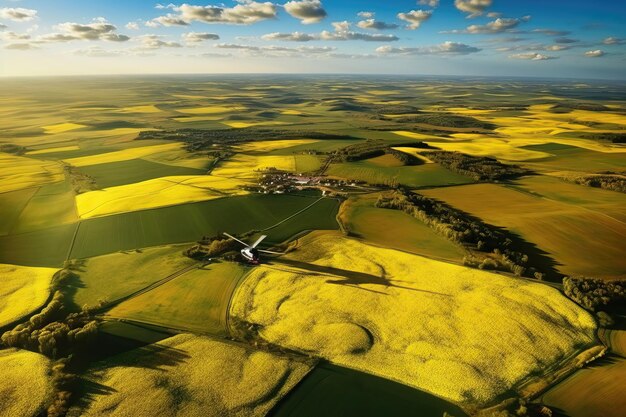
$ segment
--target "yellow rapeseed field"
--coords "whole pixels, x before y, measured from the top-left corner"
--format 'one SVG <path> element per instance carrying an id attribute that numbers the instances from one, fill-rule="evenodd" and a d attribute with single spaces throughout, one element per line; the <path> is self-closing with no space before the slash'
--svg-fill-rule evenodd
<path id="1" fill-rule="evenodd" d="M 231 112 L 236 111 L 243 111 L 247 109 L 242 106 L 206 106 L 204 107 L 183 108 L 175 110 L 181 113 L 190 114 L 214 114 Z"/>
<path id="2" fill-rule="evenodd" d="M 132 106 L 123 108 L 119 110 L 118 111 L 118 112 L 123 113 L 157 113 L 162 111 L 154 105 L 139 105 L 137 106 Z"/>
<path id="3" fill-rule="evenodd" d="M 45 356 L 32 352 L 13 349 L 0 350 L 0 390 L 0 415 L 15 417 L 34 417 L 42 414 L 53 395 L 53 384 L 49 375 L 50 369 L 50 362 Z"/>
<path id="4" fill-rule="evenodd" d="M 0 327 L 6 325 L 27 315 L 43 305 L 47 300 L 49 293 L 49 288 L 52 277 L 57 270 L 52 268 L 28 267 L 4 264 L 0 264 Z"/>
<path id="5" fill-rule="evenodd" d="M 446 151 L 456 151 L 476 156 L 491 156 L 500 159 L 512 161 L 522 161 L 545 158 L 551 155 L 544 152 L 529 150 L 512 145 L 509 141 L 503 139 L 486 137 L 468 142 L 427 142 L 429 145 L 437 147 Z"/>
<path id="6" fill-rule="evenodd" d="M 191 202 L 203 201 L 231 195 L 242 195 L 248 193 L 240 187 L 245 184 L 240 180 L 209 175 L 204 176 L 179 176 L 163 177 L 136 183 L 107 188 L 76 195 L 76 202 L 77 210 L 81 218 L 88 218 L 113 214 L 124 212 L 141 210 Z"/>
<path id="7" fill-rule="evenodd" d="M 183 145 L 177 142 L 158 145 L 146 146 L 126 149 L 118 151 L 109 152 L 95 155 L 66 159 L 65 162 L 78 167 L 114 162 L 124 161 L 139 158 L 146 157 L 153 154 L 169 151 L 180 150 Z"/>
<path id="8" fill-rule="evenodd" d="M 202 337 L 184 334 L 169 338 L 155 344 L 116 356 L 104 362 L 101 370 L 97 368 L 87 377 L 97 383 L 108 387 L 110 391 L 100 395 L 96 394 L 86 408 L 79 411 L 80 415 L 88 416 L 135 417 L 170 416 L 241 417 L 263 416 L 308 373 L 311 365 L 262 351 L 254 351 L 249 347 Z"/>
<path id="9" fill-rule="evenodd" d="M 226 121 L 221 124 L 234 128 L 244 128 L 258 126 L 264 126 L 283 125 L 289 123 L 278 121 L 262 121 L 254 122 L 232 121 Z"/>
<path id="10" fill-rule="evenodd" d="M 436 136 L 423 134 L 414 132 L 406 131 L 395 131 L 391 132 L 397 135 L 414 139 L 422 140 L 435 139 L 443 139 L 441 138 Z"/>
<path id="11" fill-rule="evenodd" d="M 77 150 L 80 148 L 76 145 L 70 145 L 70 146 L 47 148 L 29 151 L 24 154 L 29 155 L 35 155 L 52 153 L 70 151 Z"/>
<path id="12" fill-rule="evenodd" d="M 425 163 L 433 163 L 433 161 L 426 157 L 422 155 L 421 156 L 420 149 L 418 148 L 404 147 L 392 147 L 392 149 L 411 155 L 421 160 Z"/>
<path id="13" fill-rule="evenodd" d="M 45 161 L 4 153 L 0 153 L 0 192 L 12 191 L 54 182 L 62 181 L 64 178 L 63 168 L 61 164 L 55 162 Z"/>
<path id="14" fill-rule="evenodd" d="M 221 177 L 232 178 L 249 181 L 254 181 L 259 174 L 259 172 L 268 168 L 274 168 L 287 171 L 296 171 L 295 158 L 291 156 L 277 156 L 273 155 L 267 156 L 258 156 L 243 154 L 236 154 L 225 162 L 217 166 L 212 172 L 213 175 Z"/>
<path id="15" fill-rule="evenodd" d="M 254 152 L 265 152 L 283 149 L 295 146 L 314 143 L 319 142 L 319 140 L 311 139 L 294 139 L 290 140 L 281 140 L 259 141 L 255 141 L 247 142 L 237 146 L 237 150 L 243 153 Z"/>
<path id="16" fill-rule="evenodd" d="M 254 269 L 239 287 L 232 302 L 231 315 L 259 325 L 259 335 L 270 342 L 325 358 L 338 364 L 402 382 L 455 402 L 476 405 L 486 404 L 534 372 L 539 372 L 594 341 L 595 322 L 589 314 L 549 286 L 446 263 L 398 251 L 371 246 L 333 232 L 314 232 L 301 240 L 297 250 L 282 258 Z"/>
<path id="17" fill-rule="evenodd" d="M 44 132 L 50 134 L 61 133 L 82 128 L 86 127 L 85 125 L 74 123 L 60 123 L 58 124 L 43 126 Z"/>

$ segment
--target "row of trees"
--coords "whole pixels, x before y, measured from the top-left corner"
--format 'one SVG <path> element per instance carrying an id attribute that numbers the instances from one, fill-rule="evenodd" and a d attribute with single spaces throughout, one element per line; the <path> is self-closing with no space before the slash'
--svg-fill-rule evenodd
<path id="1" fill-rule="evenodd" d="M 334 162 L 349 162 L 362 160 L 384 155 L 387 153 L 391 154 L 407 165 L 414 165 L 422 162 L 413 156 L 402 152 L 397 151 L 391 148 L 389 142 L 382 140 L 367 140 L 367 141 L 349 145 L 334 152 L 332 156 Z M 410 142 L 402 144 L 395 144 L 394 146 L 410 147 L 417 148 L 431 148 L 423 142 Z"/>
<path id="2" fill-rule="evenodd" d="M 56 287 L 52 298 L 49 302 L 39 313 L 35 314 L 27 321 L 18 325 L 14 328 L 3 333 L 0 338 L 0 342 L 7 347 L 16 347 L 39 352 L 52 358 L 64 356 L 78 346 L 84 346 L 93 341 L 98 331 L 98 324 L 91 316 L 88 311 L 82 311 L 75 313 L 67 313 L 65 306 L 65 297 L 59 286 L 71 276 L 72 272 L 65 269 L 58 272 L 53 283 Z"/>
<path id="3" fill-rule="evenodd" d="M 563 280 L 563 289 L 566 295 L 586 309 L 596 313 L 601 310 L 611 312 L 621 308 L 626 309 L 626 280 L 605 280 L 593 278 L 581 277 L 565 277 Z"/>
<path id="4" fill-rule="evenodd" d="M 504 164 L 493 158 L 472 156 L 458 152 L 438 151 L 426 151 L 421 154 L 426 157 L 453 171 L 472 178 L 478 181 L 496 181 L 516 178 L 521 176 L 530 174 L 530 171 L 519 166 L 515 165 Z"/>
<path id="5" fill-rule="evenodd" d="M 578 184 L 592 187 L 605 189 L 619 192 L 626 193 L 626 176 L 614 173 L 608 173 L 610 174 L 586 175 L 573 178 L 572 181 Z"/>
<path id="6" fill-rule="evenodd" d="M 437 200 L 429 198 L 419 194 L 399 189 L 386 196 L 380 195 L 376 203 L 376 207 L 401 210 L 425 223 L 442 235 L 451 240 L 470 247 L 478 251 L 491 254 L 489 258 L 479 260 L 473 257 L 467 259 L 468 265 L 479 267 L 483 269 L 501 269 L 510 271 L 519 276 L 527 272 L 528 256 L 513 249 L 513 241 L 506 232 L 472 217 L 465 213 Z"/>
<path id="7" fill-rule="evenodd" d="M 397 123 L 413 123 L 433 125 L 445 128 L 447 127 L 458 128 L 472 128 L 488 130 L 494 130 L 497 126 L 491 123 L 479 120 L 473 117 L 441 112 L 434 113 L 424 113 L 390 119 Z"/>
<path id="8" fill-rule="evenodd" d="M 188 257 L 193 259 L 202 260 L 207 258 L 214 257 L 239 249 L 239 245 L 235 240 L 219 235 L 212 237 L 203 237 L 198 243 L 186 250 L 185 250 L 183 254 Z"/>
<path id="9" fill-rule="evenodd" d="M 238 129 L 234 128 L 213 130 L 193 129 L 189 128 L 185 129 L 154 131 L 144 131 L 140 132 L 136 139 L 141 140 L 151 139 L 170 140 L 185 142 L 187 150 L 192 151 L 211 149 L 215 145 L 233 144 L 251 141 L 273 140 L 298 138 L 311 139 L 350 139 L 350 136 L 333 134 L 302 130 L 270 129 L 261 129 L 252 127 Z"/>

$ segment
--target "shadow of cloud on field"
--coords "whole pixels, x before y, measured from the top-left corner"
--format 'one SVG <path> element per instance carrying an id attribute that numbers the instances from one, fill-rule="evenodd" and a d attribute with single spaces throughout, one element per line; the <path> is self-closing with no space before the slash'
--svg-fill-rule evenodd
<path id="1" fill-rule="evenodd" d="M 442 296 L 446 296 L 450 297 L 452 295 L 405 286 L 398 285 L 393 282 L 405 282 L 390 279 L 385 276 L 385 271 L 381 268 L 381 276 L 371 274 L 328 266 L 324 266 L 290 259 L 276 258 L 273 263 L 267 265 L 273 265 L 274 263 L 281 264 L 299 269 L 300 271 L 288 271 L 297 273 L 306 270 L 308 275 L 334 277 L 341 277 L 344 279 L 335 279 L 327 280 L 328 283 L 355 287 L 363 290 L 385 294 L 386 293 L 361 287 L 364 285 L 379 285 L 385 287 L 392 287 Z"/>

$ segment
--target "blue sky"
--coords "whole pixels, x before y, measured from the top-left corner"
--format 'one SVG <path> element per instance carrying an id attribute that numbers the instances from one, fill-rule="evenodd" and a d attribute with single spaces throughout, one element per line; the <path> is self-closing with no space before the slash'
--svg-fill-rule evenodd
<path id="1" fill-rule="evenodd" d="M 41 75 L 151 73 L 315 73 L 359 73 L 512 76 L 625 79 L 626 55 L 626 1 L 502 0 L 327 0 L 257 1 L 247 0 L 215 2 L 164 3 L 142 0 L 77 1 L 73 0 L 0 0 L 0 75 Z"/>

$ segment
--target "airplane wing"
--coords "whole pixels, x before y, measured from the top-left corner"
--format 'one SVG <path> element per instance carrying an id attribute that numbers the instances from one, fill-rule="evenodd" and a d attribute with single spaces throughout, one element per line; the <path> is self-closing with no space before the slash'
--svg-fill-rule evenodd
<path id="1" fill-rule="evenodd" d="M 283 255 L 286 253 L 281 253 L 267 250 L 263 250 L 262 249 L 258 250 L 259 252 L 272 254 L 279 255 Z"/>
<path id="2" fill-rule="evenodd" d="M 240 240 L 229 234 L 225 232 L 223 234 L 228 237 L 238 242 L 247 247 L 248 245 L 248 244 Z"/>
<path id="3" fill-rule="evenodd" d="M 259 244 L 267 237 L 266 235 L 262 235 L 249 247 L 254 248 Z"/>

